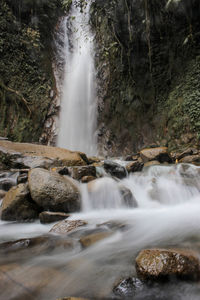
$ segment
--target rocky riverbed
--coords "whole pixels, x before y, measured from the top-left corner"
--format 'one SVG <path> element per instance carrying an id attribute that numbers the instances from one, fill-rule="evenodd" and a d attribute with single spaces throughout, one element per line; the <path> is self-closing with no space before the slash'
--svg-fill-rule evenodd
<path id="1" fill-rule="evenodd" d="M 166 147 L 147 148 L 123 158 L 88 157 L 84 153 L 33 144 L 23 144 L 0 140 L 0 196 L 2 201 L 1 208 L 0 241 L 0 274 L 2 295 L 0 299 L 56 299 L 70 296 L 64 299 L 167 299 L 188 299 L 189 295 L 198 300 L 199 293 L 200 267 L 199 263 L 200 251 L 199 223 L 200 177 L 200 150 L 191 148 L 182 153 L 169 153 Z"/>

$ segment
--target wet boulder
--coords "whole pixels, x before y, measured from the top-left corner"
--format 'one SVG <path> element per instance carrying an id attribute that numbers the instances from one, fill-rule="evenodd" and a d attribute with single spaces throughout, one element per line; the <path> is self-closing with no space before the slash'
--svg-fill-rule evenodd
<path id="1" fill-rule="evenodd" d="M 142 171 L 144 164 L 143 162 L 139 160 L 134 160 L 136 161 L 130 162 L 130 163 L 126 165 L 126 169 L 128 173 L 135 172 L 137 172 Z"/>
<path id="2" fill-rule="evenodd" d="M 193 155 L 185 156 L 179 160 L 179 163 L 191 163 L 193 164 L 200 165 L 200 154 L 195 154 L 197 155 Z"/>
<path id="3" fill-rule="evenodd" d="M 0 190 L 0 200 L 1 200 L 5 197 L 6 193 L 6 191 L 2 190 Z"/>
<path id="4" fill-rule="evenodd" d="M 121 281 L 114 287 L 113 291 L 115 295 L 123 298 L 127 298 L 131 297 L 131 300 L 134 295 L 135 295 L 136 291 L 141 291 L 143 288 L 143 283 L 140 279 L 132 277 L 134 278 L 131 278 L 131 277 L 126 279 L 125 279 Z"/>
<path id="5" fill-rule="evenodd" d="M 85 226 L 88 224 L 86 221 L 80 220 L 64 220 L 54 225 L 50 231 L 50 232 L 58 234 L 67 234 L 72 231 L 80 227 Z"/>
<path id="6" fill-rule="evenodd" d="M 5 242 L 0 244 L 0 252 L 1 256 L 6 254 L 8 258 L 12 259 L 12 254 L 14 254 L 13 257 L 16 261 L 17 258 L 25 258 L 32 257 L 36 255 L 46 254 L 55 251 L 61 251 L 69 249 L 69 250 L 73 248 L 75 244 L 73 240 L 69 238 L 65 239 L 60 237 L 61 236 L 51 235 L 47 235 L 30 238 L 25 238 L 13 241 Z"/>
<path id="7" fill-rule="evenodd" d="M 41 212 L 39 215 L 40 222 L 44 224 L 56 222 L 66 219 L 71 216 L 69 215 L 71 214 L 68 214 L 60 212 L 55 212 L 43 211 L 45 212 Z"/>
<path id="8" fill-rule="evenodd" d="M 184 151 L 178 154 L 176 154 L 176 158 L 179 160 L 180 160 L 188 156 L 196 155 L 200 153 L 199 152 L 196 148 L 189 148 Z"/>
<path id="9" fill-rule="evenodd" d="M 136 259 L 136 267 L 137 273 L 139 277 L 145 280 L 152 280 L 169 279 L 171 276 L 183 279 L 197 280 L 200 279 L 200 263 L 197 254 L 191 251 L 175 249 L 145 249 L 140 252 Z"/>
<path id="10" fill-rule="evenodd" d="M 81 178 L 81 182 L 83 183 L 87 183 L 92 181 L 96 179 L 96 177 L 92 176 L 84 176 Z"/>
<path id="11" fill-rule="evenodd" d="M 80 210 L 80 193 L 77 187 L 72 180 L 68 177 L 59 175 L 55 172 L 52 172 L 41 168 L 31 169 L 28 175 L 28 180 L 31 196 L 34 202 L 39 206 L 43 208 L 43 210 L 59 212 L 74 212 Z"/>
<path id="12" fill-rule="evenodd" d="M 71 173 L 72 178 L 77 180 L 81 180 L 81 178 L 87 176 L 91 176 L 96 177 L 96 168 L 93 166 L 82 166 L 78 167 L 73 167 L 69 168 L 69 172 Z"/>
<path id="13" fill-rule="evenodd" d="M 152 166 L 159 165 L 160 165 L 160 162 L 156 160 L 154 161 L 155 160 L 147 162 L 144 164 L 144 169 Z"/>
<path id="14" fill-rule="evenodd" d="M 17 184 L 24 183 L 26 183 L 28 180 L 28 174 L 27 173 L 24 173 L 20 174 L 17 178 Z"/>
<path id="15" fill-rule="evenodd" d="M 98 232 L 89 234 L 84 236 L 80 238 L 80 242 L 83 248 L 86 248 L 93 245 L 98 242 L 106 238 L 110 237 L 113 233 L 110 231 L 101 231 L 103 232 Z"/>
<path id="16" fill-rule="evenodd" d="M 143 162 L 145 163 L 149 161 L 156 161 L 156 160 L 160 162 L 161 163 L 167 162 L 170 163 L 172 162 L 172 159 L 169 153 L 168 152 L 168 148 L 166 147 L 158 147 L 154 148 L 147 148 L 140 151 L 140 157 L 141 157 Z"/>
<path id="17" fill-rule="evenodd" d="M 27 221 L 32 220 L 37 218 L 38 216 L 39 207 L 32 201 L 28 187 L 26 184 L 19 184 L 18 186 L 14 187 L 7 192 L 4 198 L 2 203 L 1 214 L 1 218 L 2 220 L 11 221 Z"/>
<path id="18" fill-rule="evenodd" d="M 113 161 L 109 160 L 105 160 L 103 165 L 106 172 L 110 174 L 110 175 L 118 178 L 121 179 L 125 178 L 127 175 L 127 173 L 125 167 L 124 167 L 117 163 Z"/>
<path id="19" fill-rule="evenodd" d="M 125 186 L 121 184 L 117 185 L 119 186 L 119 190 L 123 200 L 123 202 L 126 206 L 131 207 L 137 207 L 138 205 L 136 200 L 131 191 Z"/>

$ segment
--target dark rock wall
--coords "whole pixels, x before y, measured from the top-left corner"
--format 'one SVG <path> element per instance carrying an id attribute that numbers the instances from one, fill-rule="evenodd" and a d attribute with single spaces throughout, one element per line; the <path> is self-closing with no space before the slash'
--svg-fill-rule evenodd
<path id="1" fill-rule="evenodd" d="M 35 142 L 39 141 L 50 104 L 55 96 L 55 81 L 52 68 L 52 59 L 53 55 L 52 48 L 53 33 L 55 29 L 59 16 L 63 13 L 61 0 L 0 0 L 0 96 L 0 136 L 6 136 L 12 140 L 17 141 L 30 141 Z"/>
<path id="2" fill-rule="evenodd" d="M 138 148 L 152 144 L 168 145 L 171 149 L 182 148 L 190 144 L 195 145 L 199 143 L 200 135 L 200 71 L 199 67 L 200 59 L 200 25 L 199 21 L 200 13 L 200 0 L 170 0 L 95 0 L 91 9 L 91 23 L 96 35 L 96 62 L 98 83 L 99 111 L 99 140 L 102 152 L 110 154 L 119 154 L 138 150 Z"/>

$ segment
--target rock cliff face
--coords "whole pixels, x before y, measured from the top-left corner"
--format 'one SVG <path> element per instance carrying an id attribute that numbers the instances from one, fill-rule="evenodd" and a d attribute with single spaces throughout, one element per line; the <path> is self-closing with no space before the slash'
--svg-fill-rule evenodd
<path id="1" fill-rule="evenodd" d="M 200 26 L 199 22 L 200 10 L 200 4 L 198 0 L 117 0 L 108 1 L 100 0 L 95 0 L 91 11 L 92 15 L 91 20 L 93 28 L 96 33 L 96 42 L 97 46 L 96 61 L 98 82 L 99 112 L 99 141 L 103 152 L 119 154 L 123 152 L 137 151 L 141 147 L 152 144 L 168 145 L 171 149 L 176 148 L 182 148 L 190 144 L 198 144 L 200 137 L 200 96 L 199 92 L 200 72 L 200 50 L 199 46 L 200 36 Z"/>
<path id="2" fill-rule="evenodd" d="M 114 155 L 131 153 L 142 147 L 154 144 L 167 146 L 172 150 L 198 145 L 200 140 L 200 25 L 199 21 L 200 13 L 200 0 L 94 0 L 91 9 L 91 26 L 95 33 L 96 45 L 96 50 L 95 54 L 98 86 L 98 122 L 100 151 L 104 154 Z M 0 53 L 1 57 L 0 66 L 0 135 L 7 136 L 14 141 L 36 142 L 42 135 L 44 144 L 49 141 L 48 131 L 51 131 L 52 121 L 48 114 L 53 115 L 58 114 L 60 108 L 56 102 L 56 87 L 52 67 L 53 55 L 52 39 L 58 25 L 59 17 L 64 13 L 63 4 L 68 9 L 72 0 L 45 0 L 41 1 L 27 0 L 0 0 Z M 85 4 L 83 0 L 77 1 L 77 5 Z M 46 121 L 47 133 L 43 130 Z"/>
<path id="3" fill-rule="evenodd" d="M 52 67 L 52 61 L 53 55 L 52 46 L 53 34 L 59 17 L 62 13 L 62 0 L 45 0 L 41 1 L 29 0 L 0 0 L 0 54 L 1 58 L 0 63 L 0 136 L 6 136 L 15 141 L 38 141 L 43 129 L 43 125 L 45 121 L 50 104 L 55 97 L 55 82 Z"/>

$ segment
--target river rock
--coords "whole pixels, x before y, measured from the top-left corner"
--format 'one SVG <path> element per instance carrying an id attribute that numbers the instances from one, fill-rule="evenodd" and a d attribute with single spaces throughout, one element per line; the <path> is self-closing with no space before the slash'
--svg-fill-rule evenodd
<path id="1" fill-rule="evenodd" d="M 24 173 L 20 174 L 17 178 L 17 184 L 24 183 L 26 183 L 28 180 L 28 174 L 27 173 Z"/>
<path id="2" fill-rule="evenodd" d="M 71 214 L 68 214 L 60 212 L 53 212 L 45 211 L 39 214 L 39 216 L 40 222 L 44 224 L 56 222 L 66 219 L 71 216 L 69 215 Z"/>
<path id="3" fill-rule="evenodd" d="M 124 204 L 129 207 L 138 207 L 137 201 L 136 200 L 132 193 L 128 188 L 121 184 L 117 185 L 119 186 L 119 190 L 123 200 Z"/>
<path id="4" fill-rule="evenodd" d="M 0 200 L 3 199 L 6 194 L 6 191 L 2 190 L 0 190 Z"/>
<path id="5" fill-rule="evenodd" d="M 121 281 L 114 287 L 113 291 L 115 295 L 120 297 L 121 300 L 121 296 L 124 299 L 134 299 L 132 298 L 135 294 L 136 290 L 139 291 L 141 291 L 143 288 L 143 283 L 140 279 L 136 278 L 132 277 L 134 278 L 128 278 Z"/>
<path id="6" fill-rule="evenodd" d="M 196 154 L 198 155 L 192 155 L 186 156 L 179 160 L 179 163 L 191 163 L 195 164 L 200 165 L 200 154 Z"/>
<path id="7" fill-rule="evenodd" d="M 127 175 L 126 169 L 122 166 L 117 163 L 110 160 L 105 160 L 104 163 L 104 168 L 106 171 L 108 173 L 113 176 L 118 178 L 121 179 L 125 178 Z"/>
<path id="8" fill-rule="evenodd" d="M 31 199 L 29 190 L 27 185 L 25 184 L 19 184 L 19 185 L 10 189 L 6 194 L 3 200 L 1 211 L 1 219 L 4 220 L 11 221 L 15 221 L 32 220 L 37 218 L 39 209 L 37 205 L 33 203 Z"/>
<path id="9" fill-rule="evenodd" d="M 197 280 L 200 279 L 200 267 L 199 260 L 197 254 L 191 251 L 175 249 L 145 249 L 140 252 L 136 259 L 136 266 L 137 272 L 139 277 L 146 280 L 147 279 L 156 280 L 163 279 L 167 279 L 171 276 L 175 276 L 178 278 Z"/>
<path id="10" fill-rule="evenodd" d="M 55 147 L 46 146 L 27 143 L 15 143 L 8 141 L 0 140 L 0 161 L 10 167 L 17 168 L 24 168 L 28 167 L 32 168 L 37 167 L 41 167 L 48 168 L 53 165 L 57 166 L 62 165 L 69 166 L 80 165 L 84 165 L 88 164 L 88 160 L 85 154 L 80 152 L 73 152 L 66 149 Z"/>
<path id="11" fill-rule="evenodd" d="M 92 181 L 96 179 L 96 177 L 92 176 L 84 176 L 81 178 L 81 182 L 83 183 L 87 183 Z"/>
<path id="12" fill-rule="evenodd" d="M 18 258 L 23 257 L 23 259 L 37 255 L 46 254 L 56 250 L 57 252 L 60 251 L 73 249 L 75 246 L 75 242 L 71 239 L 70 238 L 64 239 L 59 237 L 61 236 L 51 235 L 44 235 L 46 236 L 42 236 L 30 238 L 26 238 L 8 242 L 1 243 L 0 246 L 0 254 L 3 255 L 7 254 L 7 261 L 9 257 L 11 260 L 12 258 L 12 254 L 14 254 L 14 256 L 13 256 L 15 260 Z"/>
<path id="13" fill-rule="evenodd" d="M 13 180 L 12 178 L 3 178 L 5 179 L 1 179 L 0 182 L 0 189 L 4 190 L 5 191 L 9 191 L 12 187 L 16 185 L 16 184 Z"/>
<path id="14" fill-rule="evenodd" d="M 103 231 L 105 232 L 100 232 L 94 233 L 84 236 L 80 238 L 80 242 L 83 248 L 85 248 L 90 246 L 101 240 L 106 238 L 112 235 L 114 233 L 107 231 Z"/>
<path id="15" fill-rule="evenodd" d="M 150 161 L 154 161 L 156 160 L 160 162 L 161 163 L 166 162 L 170 163 L 172 162 L 172 158 L 171 158 L 169 153 L 168 152 L 168 148 L 166 147 L 158 147 L 154 148 L 147 148 L 140 151 L 140 156 L 145 164 L 146 162 Z"/>
<path id="16" fill-rule="evenodd" d="M 44 210 L 48 210 L 58 212 L 74 212 L 80 210 L 80 194 L 78 189 L 69 177 L 59 175 L 55 172 L 52 172 L 41 168 L 31 169 L 28 175 L 28 180 L 31 196 L 34 202 L 36 202 L 38 206 L 42 207 Z"/>
<path id="17" fill-rule="evenodd" d="M 176 155 L 176 159 L 180 160 L 185 157 L 188 156 L 195 155 L 199 154 L 199 151 L 195 148 L 188 148 L 187 150 L 183 151 L 183 152 Z"/>
<path id="18" fill-rule="evenodd" d="M 125 161 L 137 161 L 139 158 L 139 154 L 138 153 L 134 153 L 136 154 L 129 155 L 125 157 Z"/>
<path id="19" fill-rule="evenodd" d="M 51 232 L 59 234 L 66 234 L 82 226 L 84 226 L 88 224 L 86 221 L 80 220 L 64 220 L 54 225 L 50 231 Z"/>
<path id="20" fill-rule="evenodd" d="M 160 162 L 156 160 L 154 160 L 152 161 L 147 162 L 144 164 L 144 168 L 146 168 L 157 165 L 160 165 Z"/>
<path id="21" fill-rule="evenodd" d="M 96 177 L 96 168 L 93 166 L 82 166 L 80 167 L 73 167 L 69 168 L 69 172 L 71 173 L 72 178 L 76 179 L 77 180 L 81 180 L 82 177 L 87 176 L 91 176 Z"/>
<path id="22" fill-rule="evenodd" d="M 133 172 L 135 172 L 142 171 L 144 164 L 144 163 L 138 160 L 134 160 L 136 161 L 130 162 L 130 163 L 126 165 L 126 169 L 128 173 Z"/>

